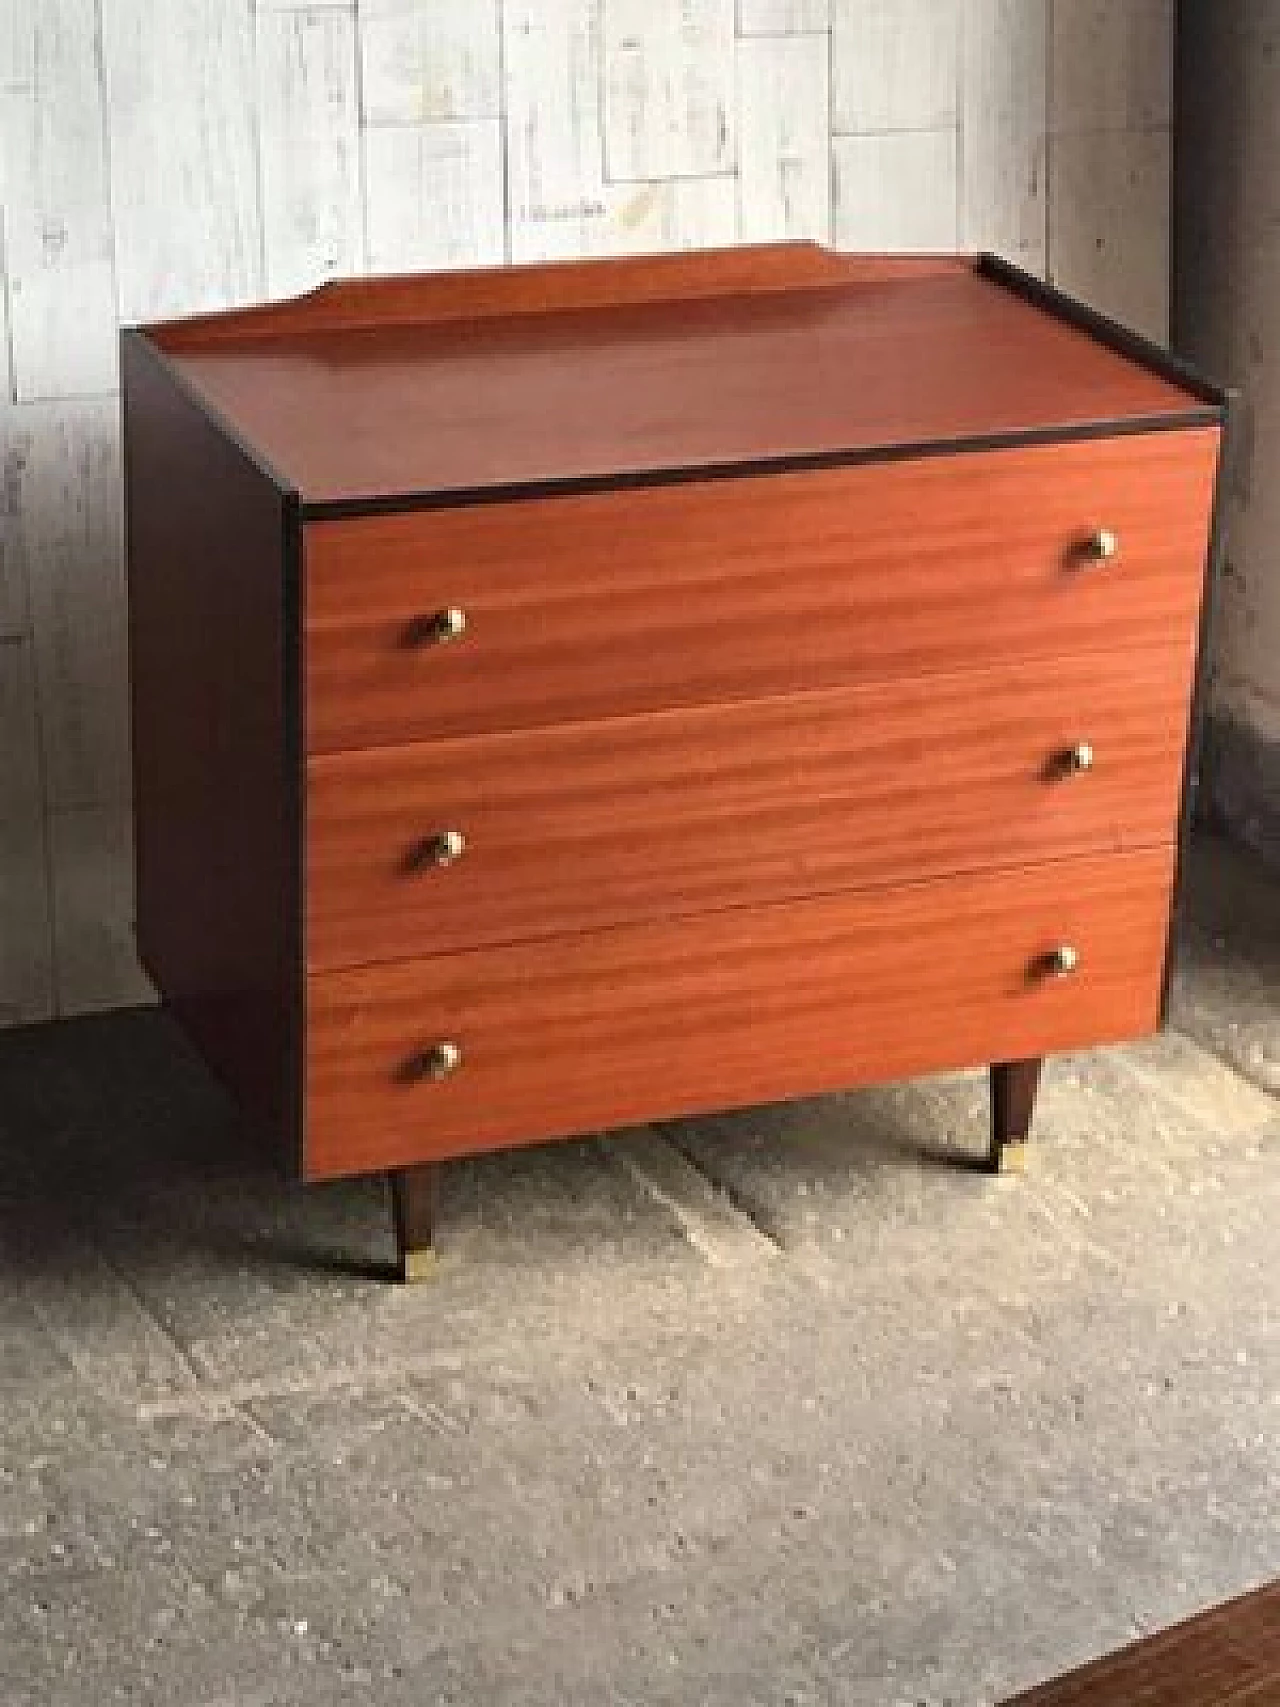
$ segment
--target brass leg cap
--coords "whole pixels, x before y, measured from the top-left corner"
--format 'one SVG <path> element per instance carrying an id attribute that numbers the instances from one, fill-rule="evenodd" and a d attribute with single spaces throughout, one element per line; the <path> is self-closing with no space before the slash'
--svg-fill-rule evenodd
<path id="1" fill-rule="evenodd" d="M 400 1280 L 402 1284 L 411 1285 L 425 1281 L 433 1276 L 437 1268 L 437 1254 L 431 1247 L 407 1251 L 402 1253 L 400 1261 Z"/>
<path id="2" fill-rule="evenodd" d="M 1018 1176 L 1027 1172 L 1029 1145 L 1027 1139 L 1012 1139 L 996 1146 L 993 1154 L 994 1170 L 1001 1174 Z"/>

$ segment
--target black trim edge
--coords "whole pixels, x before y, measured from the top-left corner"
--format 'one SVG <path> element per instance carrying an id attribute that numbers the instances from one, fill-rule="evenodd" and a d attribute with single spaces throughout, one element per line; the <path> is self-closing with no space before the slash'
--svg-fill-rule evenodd
<path id="1" fill-rule="evenodd" d="M 1162 1029 L 1168 1024 L 1171 993 L 1178 938 L 1186 909 L 1186 868 L 1198 794 L 1200 766 L 1207 717 L 1209 676 L 1225 549 L 1227 484 L 1238 425 L 1238 390 L 1223 391 L 1223 422 L 1215 485 L 1198 634 L 1196 670 L 1187 727 L 1173 891 L 1161 984 L 1159 1023 Z"/>
<path id="2" fill-rule="evenodd" d="M 1208 380 L 1199 370 L 1158 343 L 1094 309 L 1034 275 L 993 253 L 983 252 L 977 259 L 977 273 L 1010 289 L 1064 321 L 1082 331 L 1166 381 L 1189 392 L 1201 401 L 1225 411 L 1232 394 Z"/>
<path id="3" fill-rule="evenodd" d="M 351 519 L 398 512 L 467 507 L 648 488 L 842 468 L 869 464 L 965 454 L 1219 425 L 1222 418 L 1222 405 L 1201 406 L 1166 414 L 1069 423 L 965 437 L 796 454 L 737 462 L 682 466 L 533 480 L 482 487 L 391 493 L 352 498 L 303 500 L 300 511 L 304 522 Z"/>
<path id="4" fill-rule="evenodd" d="M 284 831 L 292 856 L 288 960 L 284 973 L 290 992 L 285 1104 L 289 1128 L 286 1139 L 295 1179 L 306 1178 L 305 1107 L 306 1015 L 306 936 L 305 705 L 302 687 L 302 638 L 304 631 L 305 580 L 302 571 L 303 536 L 300 497 L 294 490 L 282 496 L 282 607 L 281 611 L 283 719 L 286 787 Z"/>
<path id="5" fill-rule="evenodd" d="M 233 420 L 214 406 L 206 395 L 188 379 L 180 367 L 154 340 L 144 328 L 122 328 L 119 335 L 122 349 L 126 344 L 144 353 L 164 371 L 169 380 L 185 399 L 201 412 L 256 470 L 261 474 L 285 497 L 299 497 L 296 486 L 264 457 L 258 448 L 242 433 Z"/>

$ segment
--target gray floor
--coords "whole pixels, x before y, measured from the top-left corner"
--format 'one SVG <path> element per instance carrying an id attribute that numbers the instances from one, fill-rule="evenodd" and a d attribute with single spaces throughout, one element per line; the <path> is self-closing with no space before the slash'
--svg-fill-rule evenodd
<path id="1" fill-rule="evenodd" d="M 978 1078 L 940 1080 L 453 1166 L 445 1180 L 440 1278 L 411 1293 L 382 1283 L 390 1236 L 378 1182 L 289 1189 L 257 1166 L 225 1105 L 159 1014 L 128 1014 L 0 1040 L 0 1702 L 234 1704 L 860 1703 L 971 1707 L 1280 1572 L 1280 890 L 1219 844 L 1201 847 L 1173 1033 L 1143 1045 L 1053 1063 L 1042 1100 L 1034 1169 L 1024 1181 L 992 1180 L 953 1162 L 981 1148 L 986 1104 Z"/>

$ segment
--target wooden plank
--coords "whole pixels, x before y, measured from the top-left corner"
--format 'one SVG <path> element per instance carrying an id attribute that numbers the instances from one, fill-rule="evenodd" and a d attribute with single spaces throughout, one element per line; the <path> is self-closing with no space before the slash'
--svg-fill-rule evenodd
<path id="1" fill-rule="evenodd" d="M 654 5 L 651 0 L 610 0 L 604 9 L 604 82 L 605 174 L 611 181 L 652 180 L 675 176 L 712 175 L 731 170 L 734 164 L 734 0 L 683 0 L 681 5 Z"/>
<path id="2" fill-rule="evenodd" d="M 833 137 L 833 227 L 835 243 L 853 248 L 882 248 L 893 251 L 946 250 L 956 247 L 958 228 L 958 157 L 956 129 Z"/>
<path id="3" fill-rule="evenodd" d="M 117 384 L 115 289 L 101 91 L 95 51 L 96 11 L 94 0 L 68 0 L 53 8 L 33 0 L 11 0 L 4 92 L 0 99 L 0 154 L 4 155 L 5 228 L 14 385 L 19 401 L 108 392 Z"/>
<path id="4" fill-rule="evenodd" d="M 785 34 L 828 30 L 831 20 L 831 0 L 738 0 L 738 32 L 740 36 Z"/>
<path id="5" fill-rule="evenodd" d="M 1051 196 L 1049 214 L 1049 268 L 1052 281 L 1095 307 L 1163 343 L 1168 335 L 1170 256 L 1170 140 L 1167 132 L 1090 132 L 1051 139 Z"/>
<path id="6" fill-rule="evenodd" d="M 52 811 L 125 800 L 129 784 L 126 644 L 118 409 L 114 402 L 29 405 L 19 412 L 29 449 L 18 475 L 21 537 L 27 566 L 48 806 Z"/>
<path id="7" fill-rule="evenodd" d="M 331 8 L 260 12 L 257 22 L 258 103 L 267 290 L 274 295 L 302 291 L 333 274 L 353 274 L 361 265 L 358 108 L 355 21 L 349 13 Z"/>
<path id="8" fill-rule="evenodd" d="M 502 145 L 499 122 L 485 120 L 371 128 L 365 132 L 366 188 L 366 256 L 368 269 L 374 273 L 424 269 L 446 269 L 502 262 L 505 246 Z"/>
<path id="9" fill-rule="evenodd" d="M 369 125 L 422 123 L 430 121 L 496 118 L 500 113 L 500 49 L 498 0 L 469 0 L 462 6 L 455 0 L 364 0 L 359 9 L 359 21 L 364 123 Z"/>
<path id="10" fill-rule="evenodd" d="M 252 0 L 193 0 L 157 7 L 152 0 L 102 0 L 102 30 L 119 305 L 124 320 L 135 321 L 230 305 L 260 296 L 264 281 L 254 102 L 245 96 L 255 85 Z"/>
<path id="11" fill-rule="evenodd" d="M 155 1001 L 155 993 L 137 961 L 134 916 L 134 885 L 131 816 L 126 804 L 54 813 L 50 823 L 56 1008 L 61 1016 L 87 1013 Z"/>
<path id="12" fill-rule="evenodd" d="M 600 121 L 601 40 L 596 0 L 566 0 L 565 6 L 549 9 L 528 0 L 515 0 L 504 12 L 508 158 L 512 258 L 517 261 L 552 260 L 732 243 L 737 231 L 736 183 L 729 175 L 618 185 L 605 182 L 603 138 Z"/>
<path id="13" fill-rule="evenodd" d="M 963 52 L 959 239 L 964 248 L 994 250 L 1042 276 L 1047 260 L 1047 98 L 1048 0 L 966 0 L 962 14 Z"/>
<path id="14" fill-rule="evenodd" d="M 743 39 L 738 42 L 739 228 L 743 240 L 757 241 L 773 237 L 813 237 L 827 241 L 831 228 L 831 181 L 829 119 L 829 47 L 825 34 L 784 39 Z"/>
<path id="15" fill-rule="evenodd" d="M 957 0 L 833 0 L 832 31 L 833 88 L 832 93 L 833 127 L 838 134 L 912 129 L 935 130 L 956 124 L 958 113 L 958 41 Z M 900 188 L 903 195 L 914 195 L 915 185 L 907 179 Z"/>
<path id="16" fill-rule="evenodd" d="M 1060 0 L 1053 6 L 1052 53 L 1051 128 L 1055 133 L 1099 129 L 1147 129 L 1169 126 L 1171 114 L 1175 11 L 1174 0 L 1127 0 L 1118 6 L 1113 0 Z"/>
<path id="17" fill-rule="evenodd" d="M 560 938 L 552 955 L 538 942 L 318 974 L 308 980 L 306 1174 L 317 1178 L 836 1089 L 896 1076 L 1017 1059 L 1144 1034 L 1157 1028 L 1173 859 L 1172 847 L 626 926 Z M 439 1080 L 414 1069 L 426 1051 L 447 1040 L 462 1053 L 456 1070 Z M 1080 966 L 1070 978 L 1046 975 L 1044 958 L 1058 942 L 1076 947 Z"/>

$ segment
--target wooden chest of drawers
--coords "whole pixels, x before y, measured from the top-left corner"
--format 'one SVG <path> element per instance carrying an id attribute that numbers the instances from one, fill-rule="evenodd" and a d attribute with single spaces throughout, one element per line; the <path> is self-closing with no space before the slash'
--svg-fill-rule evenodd
<path id="1" fill-rule="evenodd" d="M 126 332 L 123 340 L 140 954 L 197 1046 L 306 1179 L 379 1169 L 393 1175 L 405 1272 L 427 1247 L 431 1165 L 451 1155 L 945 1068 L 992 1064 L 992 1165 L 1022 1154 L 1043 1055 L 1151 1031 L 1161 1016 L 1224 397 L 1159 352 L 994 259 L 839 257 L 804 244 L 328 287 L 298 302 Z"/>

